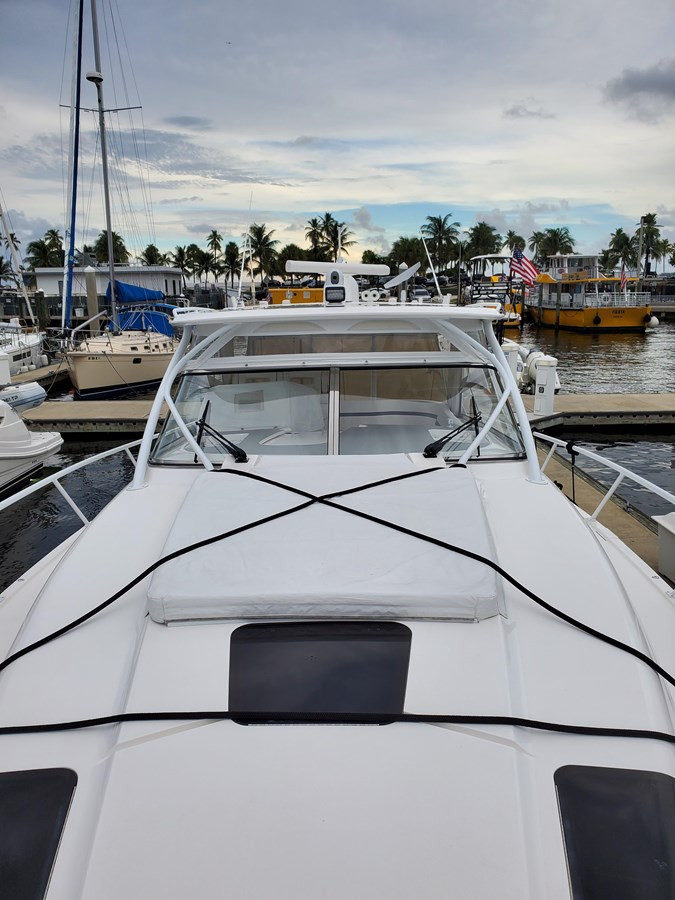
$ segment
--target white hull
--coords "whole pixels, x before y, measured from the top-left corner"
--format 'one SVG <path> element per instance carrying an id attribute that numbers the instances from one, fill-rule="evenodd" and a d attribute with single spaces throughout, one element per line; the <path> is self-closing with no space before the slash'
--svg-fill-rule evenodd
<path id="1" fill-rule="evenodd" d="M 115 393 L 158 383 L 163 376 L 173 355 L 176 343 L 173 339 L 158 334 L 152 335 L 135 332 L 125 332 L 120 335 L 115 335 L 93 338 L 83 343 L 75 351 L 69 351 L 66 355 L 71 382 L 79 395 Z"/>
<path id="2" fill-rule="evenodd" d="M 58 433 L 31 433 L 14 410 L 5 403 L 0 401 L 0 492 L 8 491 L 39 470 L 45 459 L 57 451 L 64 442 Z"/>
<path id="3" fill-rule="evenodd" d="M 19 384 L 10 384 L 0 389 L 0 400 L 5 402 L 18 412 L 22 412 L 37 407 L 43 403 L 47 395 L 46 391 L 36 382 L 28 382 Z"/>
<path id="4" fill-rule="evenodd" d="M 0 328 L 0 353 L 6 354 L 8 358 L 10 375 L 12 376 L 32 370 L 43 365 L 43 335 L 36 332 L 24 332 L 10 327 Z"/>

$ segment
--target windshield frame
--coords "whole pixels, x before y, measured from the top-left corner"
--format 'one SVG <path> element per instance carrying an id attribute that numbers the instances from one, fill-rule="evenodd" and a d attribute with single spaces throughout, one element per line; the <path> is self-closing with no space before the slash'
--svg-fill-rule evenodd
<path id="1" fill-rule="evenodd" d="M 325 455 L 354 455 L 340 452 L 341 421 L 341 384 L 343 372 L 361 370 L 376 372 L 399 369 L 448 369 L 477 370 L 483 372 L 493 387 L 495 406 L 506 394 L 498 368 L 490 363 L 460 358 L 460 354 L 434 353 L 423 354 L 385 354 L 389 359 L 375 360 L 376 353 L 365 359 L 361 354 L 328 354 L 324 357 L 315 354 L 300 361 L 291 357 L 246 357 L 209 360 L 209 365 L 186 369 L 177 376 L 174 386 L 174 399 L 179 402 L 181 387 L 190 378 L 198 376 L 231 375 L 292 372 L 323 373 L 328 376 L 328 407 L 326 421 L 327 437 Z M 499 414 L 506 416 L 510 430 L 516 437 L 521 449 L 497 455 L 480 455 L 482 437 L 470 456 L 471 463 L 522 460 L 527 456 L 526 447 L 516 417 L 509 403 L 504 403 L 505 409 Z M 159 453 L 170 428 L 179 429 L 172 411 L 165 420 L 148 462 L 154 466 L 187 467 L 202 465 L 195 456 L 184 460 L 162 459 Z M 208 457 L 214 465 L 225 464 L 232 459 L 225 452 Z M 460 461 L 460 455 L 451 455 L 444 449 L 437 455 L 451 463 Z M 479 426 L 487 434 L 492 431 L 493 422 L 488 428 L 484 417 Z M 425 446 L 421 445 L 414 450 L 398 451 L 423 453 Z M 249 449 L 251 455 L 268 456 Z"/>

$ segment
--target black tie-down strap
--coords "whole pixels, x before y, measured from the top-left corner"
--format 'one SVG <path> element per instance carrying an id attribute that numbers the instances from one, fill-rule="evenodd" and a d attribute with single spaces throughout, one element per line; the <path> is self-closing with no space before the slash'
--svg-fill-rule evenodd
<path id="1" fill-rule="evenodd" d="M 670 684 L 675 687 L 675 677 L 644 653 L 581 622 L 549 604 L 513 577 L 494 561 L 472 551 L 335 502 L 334 498 L 343 497 L 386 484 L 438 471 L 447 471 L 446 466 L 437 466 L 386 478 L 367 484 L 322 495 L 317 495 L 241 469 L 217 469 L 214 474 L 230 474 L 247 478 L 276 487 L 305 498 L 305 502 L 179 549 L 157 560 L 101 604 L 69 623 L 9 656 L 0 663 L 0 672 L 20 658 L 79 626 L 109 606 L 162 565 L 185 554 L 300 511 L 316 503 L 340 510 L 487 565 L 519 591 L 550 613 L 585 633 L 621 650 L 643 662 Z M 492 724 L 513 725 L 569 733 L 651 738 L 675 743 L 675 736 L 666 733 L 631 729 L 595 728 L 591 726 L 564 725 L 506 716 L 473 717 L 403 714 L 360 718 L 363 724 L 401 721 L 420 721 L 438 724 Z M 235 719 L 240 722 L 246 715 L 253 721 L 309 721 L 311 714 L 270 714 L 222 711 L 214 713 L 193 712 L 187 713 L 128 713 L 75 722 L 44 725 L 0 727 L 0 735 L 53 730 L 67 730 L 128 721 L 150 721 L 170 719 Z M 336 720 L 355 725 L 358 717 L 339 714 Z"/>

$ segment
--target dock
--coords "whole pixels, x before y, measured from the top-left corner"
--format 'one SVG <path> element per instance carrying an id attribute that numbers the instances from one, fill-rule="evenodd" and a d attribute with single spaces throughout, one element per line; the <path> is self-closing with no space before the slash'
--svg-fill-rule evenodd
<path id="1" fill-rule="evenodd" d="M 555 398 L 553 415 L 535 416 L 533 395 L 522 395 L 533 429 L 551 431 L 564 428 L 600 429 L 611 432 L 641 429 L 672 431 L 675 426 L 675 394 L 559 394 Z M 65 435 L 91 432 L 102 438 L 125 434 L 136 435 L 142 433 L 152 405 L 152 398 L 119 400 L 48 400 L 38 407 L 24 413 L 25 422 L 34 430 L 59 431 Z M 27 376 L 36 374 L 32 372 L 20 377 L 31 381 Z"/>
<path id="2" fill-rule="evenodd" d="M 113 439 L 119 436 L 140 436 L 144 430 L 153 402 L 152 398 L 110 401 L 82 400 L 46 401 L 38 407 L 24 412 L 23 417 L 30 430 L 39 431 L 58 431 L 67 439 L 80 439 L 84 436 L 105 439 Z"/>
<path id="3" fill-rule="evenodd" d="M 12 376 L 12 382 L 16 384 L 35 382 L 48 391 L 57 384 L 62 384 L 68 381 L 68 370 L 64 359 L 61 361 Z"/>
<path id="4" fill-rule="evenodd" d="M 522 395 L 532 426 L 539 430 L 552 430 L 566 428 L 600 429 L 614 433 L 622 431 L 629 432 L 639 429 L 672 431 L 675 424 L 675 394 L 609 394 L 557 394 L 554 401 L 554 411 L 551 415 L 534 416 L 534 395 Z"/>

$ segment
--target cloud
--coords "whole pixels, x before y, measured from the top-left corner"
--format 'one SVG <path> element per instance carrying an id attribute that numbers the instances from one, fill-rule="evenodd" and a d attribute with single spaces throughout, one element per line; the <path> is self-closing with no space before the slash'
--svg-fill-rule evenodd
<path id="1" fill-rule="evenodd" d="M 60 137 L 55 134 L 38 134 L 30 144 L 13 144 L 0 150 L 0 161 L 6 162 L 14 174 L 30 179 L 55 181 L 60 182 L 63 177 L 63 166 Z"/>
<path id="2" fill-rule="evenodd" d="M 551 119 L 556 118 L 554 114 L 546 112 L 542 109 L 531 109 L 521 104 L 512 106 L 503 111 L 503 118 L 522 119 Z"/>
<path id="3" fill-rule="evenodd" d="M 370 211 L 365 207 L 361 207 L 352 213 L 352 218 L 356 227 L 367 234 L 366 240 L 362 242 L 382 255 L 388 254 L 390 250 L 390 244 L 386 236 L 386 229 L 374 223 Z"/>
<path id="4" fill-rule="evenodd" d="M 24 252 L 26 247 L 29 242 L 43 238 L 46 231 L 52 228 L 56 227 L 54 223 L 40 217 L 29 217 L 20 211 L 13 209 L 8 209 L 6 214 L 11 230 L 17 235 L 21 242 L 19 249 L 19 255 Z M 6 252 L 3 248 L 0 252 Z"/>
<path id="5" fill-rule="evenodd" d="M 213 124 L 211 120 L 205 117 L 200 117 L 183 115 L 163 117 L 162 121 L 166 124 L 197 131 L 212 130 Z"/>
<path id="6" fill-rule="evenodd" d="M 204 198 L 194 195 L 196 196 L 184 197 L 175 197 L 167 198 L 157 201 L 157 205 L 172 205 L 202 202 Z"/>
<path id="7" fill-rule="evenodd" d="M 354 212 L 352 217 L 356 226 L 365 231 L 375 234 L 384 234 L 386 230 L 382 227 L 377 225 L 373 222 L 371 213 L 364 207 L 361 207 Z"/>
<path id="8" fill-rule="evenodd" d="M 630 116 L 646 122 L 656 122 L 668 112 L 675 111 L 675 59 L 661 60 L 653 66 L 643 69 L 625 68 L 621 75 L 607 82 L 604 89 L 604 95 L 606 100 L 624 107 Z"/>
<path id="9" fill-rule="evenodd" d="M 527 239 L 535 230 L 542 230 L 547 227 L 553 227 L 554 223 L 568 224 L 570 213 L 570 204 L 566 199 L 555 201 L 549 201 L 536 203 L 528 202 L 510 209 L 494 208 L 490 210 L 477 210 L 475 214 L 475 222 L 484 221 L 496 228 L 500 234 L 505 235 L 507 231 L 513 230 L 520 234 Z"/>

